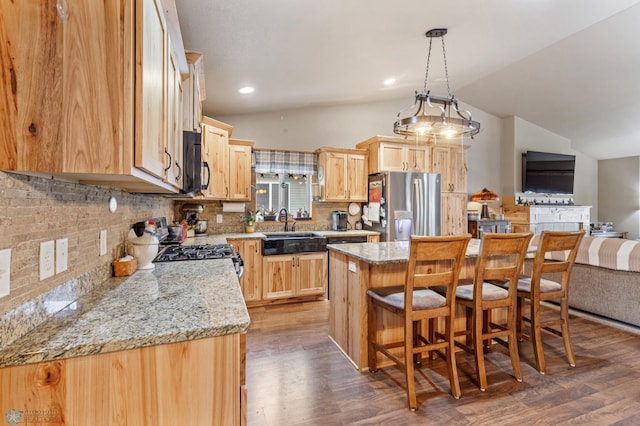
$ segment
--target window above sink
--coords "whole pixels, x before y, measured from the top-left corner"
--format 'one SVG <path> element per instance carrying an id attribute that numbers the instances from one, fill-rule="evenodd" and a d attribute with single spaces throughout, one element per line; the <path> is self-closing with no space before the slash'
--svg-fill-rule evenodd
<path id="1" fill-rule="evenodd" d="M 317 154 L 310 152 L 263 150 L 255 150 L 256 166 L 255 170 L 256 176 L 256 202 L 255 209 L 263 212 L 265 221 L 275 220 L 281 209 L 285 208 L 294 220 L 311 220 L 313 215 L 312 209 L 313 201 L 311 189 L 313 176 L 317 173 Z"/>

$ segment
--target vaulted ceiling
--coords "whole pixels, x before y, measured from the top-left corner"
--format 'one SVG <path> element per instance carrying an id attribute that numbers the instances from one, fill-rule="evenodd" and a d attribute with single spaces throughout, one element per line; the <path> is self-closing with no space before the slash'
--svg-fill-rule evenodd
<path id="1" fill-rule="evenodd" d="M 394 0 L 339 0 L 319 1 L 283 0 L 175 0 L 186 49 L 203 52 L 207 96 L 203 111 L 210 116 L 229 115 L 405 98 L 410 104 L 414 91 L 423 88 L 428 42 L 424 34 L 428 29 L 442 27 L 449 29 L 445 39 L 451 90 L 462 102 L 500 117 L 515 115 L 569 139 L 573 148 L 599 159 L 640 155 L 640 126 L 637 112 L 640 107 L 640 0 Z M 446 95 L 445 78 L 440 42 L 434 43 L 429 74 L 429 87 L 435 95 Z M 250 95 L 240 95 L 237 89 L 249 84 L 257 89 Z M 382 81 L 393 76 L 398 83 L 386 87 Z"/>

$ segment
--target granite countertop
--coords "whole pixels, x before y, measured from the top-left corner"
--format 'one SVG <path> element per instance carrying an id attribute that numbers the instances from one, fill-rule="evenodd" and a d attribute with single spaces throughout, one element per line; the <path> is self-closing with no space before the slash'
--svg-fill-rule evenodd
<path id="1" fill-rule="evenodd" d="M 184 244 L 190 244 L 189 240 L 193 240 L 192 244 L 206 243 L 211 244 L 220 243 L 224 243 L 226 239 L 243 239 L 264 238 L 270 234 L 282 234 L 282 231 L 267 232 L 242 233 L 232 234 L 210 235 L 206 237 L 198 237 L 186 240 Z M 356 230 L 340 231 L 327 230 L 323 231 L 305 231 L 287 232 L 287 234 L 295 235 L 297 233 L 311 233 L 318 236 L 330 237 L 343 236 L 358 236 L 379 235 L 379 232 L 364 230 Z"/>
<path id="2" fill-rule="evenodd" d="M 352 257 L 366 262 L 372 264 L 399 263 L 408 262 L 409 256 L 409 241 L 398 241 L 396 242 L 382 242 L 346 244 L 331 244 L 327 245 L 328 249 L 345 254 Z M 480 248 L 480 239 L 471 239 L 467 248 L 466 257 L 478 257 Z"/>
<path id="3" fill-rule="evenodd" d="M 231 259 L 208 260 L 157 263 L 153 270 L 139 270 L 129 277 L 109 279 L 89 294 L 74 300 L 51 302 L 69 304 L 51 319 L 4 348 L 0 353 L 0 367 L 4 367 L 130 349 L 244 332 L 249 329 L 250 319 Z M 202 236 L 201 241 L 214 238 Z"/>

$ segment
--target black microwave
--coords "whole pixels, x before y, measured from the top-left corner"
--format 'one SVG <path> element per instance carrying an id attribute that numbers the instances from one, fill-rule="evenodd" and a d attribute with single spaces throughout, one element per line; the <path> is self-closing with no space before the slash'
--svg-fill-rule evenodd
<path id="1" fill-rule="evenodd" d="M 202 154 L 201 133 L 189 131 L 183 131 L 183 161 L 184 165 L 183 174 L 183 192 L 189 195 L 195 195 L 200 194 L 202 190 L 207 189 L 210 182 L 210 171 L 208 163 L 202 160 Z M 206 181 L 202 181 L 206 176 Z"/>

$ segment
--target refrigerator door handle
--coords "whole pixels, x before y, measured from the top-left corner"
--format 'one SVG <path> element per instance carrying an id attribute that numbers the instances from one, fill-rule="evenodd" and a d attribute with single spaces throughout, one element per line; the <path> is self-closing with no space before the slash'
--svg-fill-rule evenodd
<path id="1" fill-rule="evenodd" d="M 420 179 L 413 179 L 413 189 L 414 193 L 412 198 L 414 204 L 412 208 L 414 212 L 415 234 L 420 235 L 424 235 L 424 215 L 423 211 L 424 205 L 422 198 L 423 193 L 422 182 Z"/>

